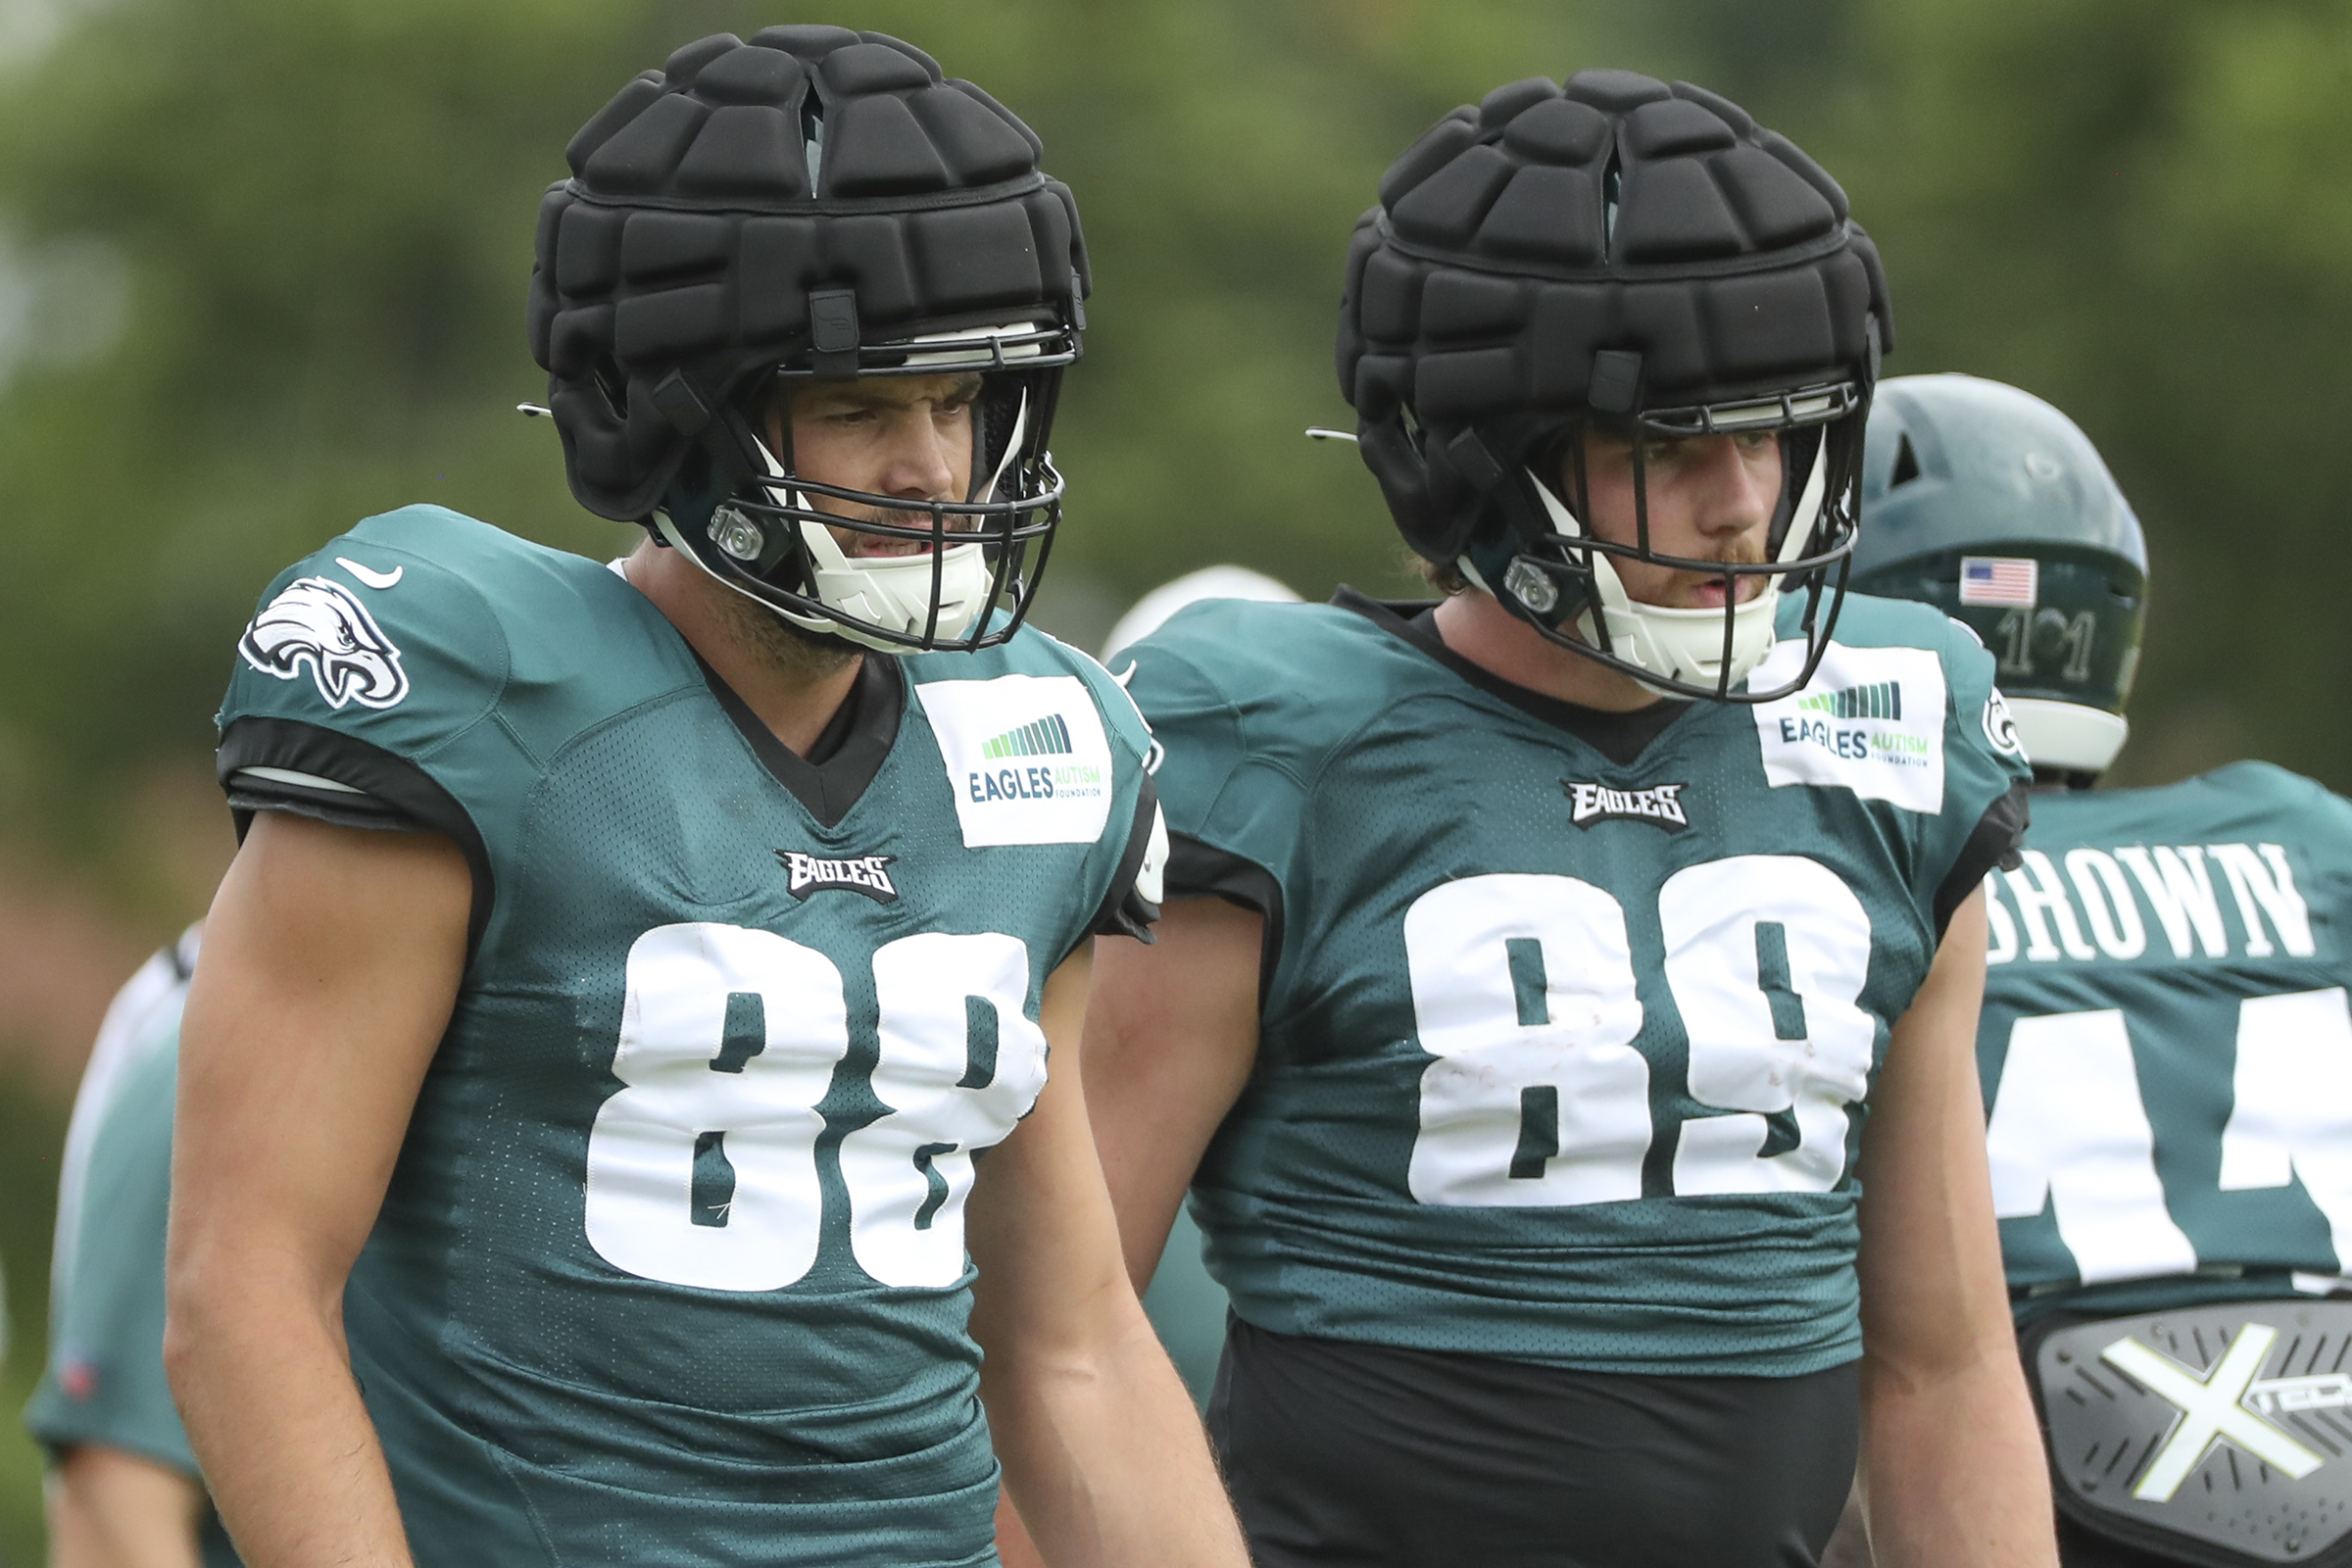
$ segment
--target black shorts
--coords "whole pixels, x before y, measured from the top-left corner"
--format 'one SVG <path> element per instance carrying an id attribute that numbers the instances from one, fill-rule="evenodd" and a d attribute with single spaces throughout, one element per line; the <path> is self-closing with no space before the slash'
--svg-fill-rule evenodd
<path id="1" fill-rule="evenodd" d="M 1860 1418 L 1856 1363 L 1795 1378 L 1641 1376 L 1581 1372 L 1489 1358 L 1278 1335 L 1233 1320 L 1206 1419 L 1259 1568 L 1399 1568 L 1475 1563 L 1484 1568 L 1813 1568 L 1840 1514 L 1854 1473 Z"/>

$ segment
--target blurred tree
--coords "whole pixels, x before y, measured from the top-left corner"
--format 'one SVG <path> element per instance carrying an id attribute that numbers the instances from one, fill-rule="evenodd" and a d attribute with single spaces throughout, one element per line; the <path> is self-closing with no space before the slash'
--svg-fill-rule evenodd
<path id="1" fill-rule="evenodd" d="M 416 499 L 443 501 L 554 544 L 609 552 L 629 536 L 568 502 L 551 432 L 508 412 L 542 385 L 523 349 L 520 305 L 535 201 L 571 130 L 631 74 L 694 35 L 771 21 L 770 8 L 706 0 L 521 0 L 491 7 L 438 0 L 156 0 L 96 12 L 18 77 L 0 113 L 0 219 L 16 235 L 22 344 L 11 365 L 1 284 L 0 472 L 11 565 L 0 581 L 0 812 L 95 860 L 106 853 L 123 793 L 151 764 L 201 755 L 234 632 L 273 569 L 363 514 Z M 1310 447 L 1301 426 L 1346 416 L 1327 366 L 1345 235 L 1389 159 L 1443 110 L 1507 76 L 1573 66 L 1574 9 L 1498 0 L 1318 0 L 1122 8 L 1077 0 L 937 8 L 878 2 L 832 7 L 836 21 L 907 34 L 1016 107 L 1047 138 L 1050 166 L 1079 190 L 1101 279 L 1086 366 L 1073 381 L 1059 446 L 1074 485 L 1060 571 L 1124 596 L 1214 558 L 1246 557 L 1319 595 L 1344 575 L 1389 581 L 1397 556 L 1370 483 L 1346 449 Z"/>
<path id="2" fill-rule="evenodd" d="M 1027 117 L 1082 201 L 1101 288 L 1056 442 L 1073 490 L 1056 570 L 1064 594 L 1114 604 L 1186 567 L 1239 559 L 1319 596 L 1342 578 L 1396 589 L 1398 553 L 1373 486 L 1347 449 L 1300 440 L 1303 424 L 1348 421 L 1328 362 L 1345 238 L 1389 161 L 1444 110 L 1511 79 L 1605 63 L 1708 82 L 1789 133 L 1838 175 L 1889 260 L 1901 337 L 1890 372 L 1963 368 L 2015 381 L 2059 403 L 2098 440 L 2151 530 L 2157 604 L 2124 776 L 2157 778 L 2254 753 L 2352 788 L 2352 741 L 2323 713 L 2352 669 L 2352 630 L 2296 578 L 2321 578 L 2352 480 L 2342 363 L 2352 332 L 2352 9 L 2328 0 L 2209 0 L 2153 9 L 2113 0 L 1657 0 L 1642 8 L 1561 0 L 844 0 L 816 16 L 909 36 Z M 610 553 L 631 537 L 569 503 L 552 432 L 509 412 L 543 387 L 523 345 L 521 302 L 535 203 L 572 130 L 627 77 L 689 39 L 810 13 L 728 0 L 0 0 L 0 852 L 29 843 L 101 878 L 162 937 L 201 892 L 158 872 L 139 824 L 159 774 L 200 775 L 234 634 L 275 569 L 368 512 L 438 500 L 554 544 Z M 30 1457 L 0 1438 L 0 1543 L 31 1540 Z M 37 1299 L 37 1243 L 2 1234 L 20 1312 Z M 45 1214 L 31 1168 L 0 1172 L 9 1214 Z"/>
<path id="3" fill-rule="evenodd" d="M 1886 252 L 1902 343 L 1890 370 L 1962 368 L 2018 382 L 2067 409 L 2098 442 L 2149 530 L 2154 566 L 2150 641 L 2119 778 L 2155 782 L 2239 756 L 2261 755 L 2344 789 L 2352 785 L 2352 738 L 2321 716 L 2352 671 L 2352 622 L 2317 602 L 2352 486 L 2343 345 L 2352 339 L 2352 185 L 2342 175 L 2342 150 L 2352 143 L 2352 11 L 2308 0 L 2244 0 L 2152 8 L 2105 0 L 1892 1 L 1858 17 L 1854 71 L 1800 115 Z"/>

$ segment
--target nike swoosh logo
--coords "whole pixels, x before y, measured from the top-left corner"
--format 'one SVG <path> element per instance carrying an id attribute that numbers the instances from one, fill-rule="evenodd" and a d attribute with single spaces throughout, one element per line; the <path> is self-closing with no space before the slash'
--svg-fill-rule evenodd
<path id="1" fill-rule="evenodd" d="M 336 563 L 367 587 L 379 590 L 391 588 L 400 582 L 405 571 L 405 566 L 396 567 L 388 573 L 380 572 L 366 566 L 348 558 L 336 557 Z"/>
<path id="2" fill-rule="evenodd" d="M 1113 680 L 1123 691 L 1128 690 L 1138 664 L 1132 660 L 1123 671 L 1110 672 Z"/>

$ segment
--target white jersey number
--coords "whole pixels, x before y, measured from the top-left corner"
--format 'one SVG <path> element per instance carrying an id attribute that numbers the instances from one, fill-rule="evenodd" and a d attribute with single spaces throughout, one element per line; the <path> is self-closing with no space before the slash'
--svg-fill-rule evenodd
<path id="1" fill-rule="evenodd" d="M 1420 1045 L 1438 1059 L 1425 1069 L 1407 1185 L 1418 1202 L 1453 1205 L 1563 1205 L 1638 1199 L 1651 1137 L 1648 1061 L 1632 1046 L 1644 1024 L 1624 909 L 1608 892 L 1574 877 L 1501 872 L 1460 879 L 1430 890 L 1407 910 L 1403 932 Z M 1743 856 L 1689 867 L 1669 878 L 1659 893 L 1664 976 L 1690 1037 L 1690 1094 L 1727 1114 L 1685 1122 L 1673 1168 L 1677 1194 L 1830 1191 L 1843 1175 L 1848 1103 L 1866 1094 L 1878 1025 L 1857 1004 L 1870 957 L 1871 926 L 1859 899 L 1832 870 L 1803 857 Z"/>
<path id="2" fill-rule="evenodd" d="M 1659 912 L 1666 949 L 1664 973 L 1689 1038 L 1688 1088 L 1693 1100 L 1740 1114 L 1685 1121 L 1673 1168 L 1677 1195 L 1831 1191 L 1843 1174 L 1848 1127 L 1846 1104 L 1865 1098 L 1875 1050 L 1877 1021 L 1857 1004 L 1871 956 L 1871 924 L 1859 899 L 1839 877 L 1817 861 L 1789 856 L 1742 856 L 1685 868 L 1669 877 L 1659 893 Z M 1775 1114 L 1786 1114 L 1797 1141 L 1772 1153 Z"/>
<path id="3" fill-rule="evenodd" d="M 1422 1074 L 1419 1134 L 1412 1152 L 1407 1185 L 1419 1202 L 1465 1205 L 1560 1205 L 1639 1198 L 1642 1157 L 1650 1140 L 1647 1062 L 1631 1045 L 1642 1026 L 1623 910 L 1610 895 L 1587 882 L 1555 875 L 1489 874 L 1448 882 L 1420 897 L 1405 914 L 1404 935 L 1419 1039 L 1437 1058 Z"/>
<path id="4" fill-rule="evenodd" d="M 611 1071 L 625 1087 L 603 1102 L 590 1132 L 586 1163 L 586 1236 L 597 1253 L 619 1270 L 664 1283 L 734 1292 L 775 1291 L 803 1278 L 816 1261 L 823 1205 L 814 1151 L 825 1122 L 816 1109 L 851 1043 L 841 974 L 824 955 L 768 931 L 699 921 L 656 928 L 639 937 L 628 956 L 621 1030 Z M 998 1143 L 1032 1104 L 1045 1080 L 1045 1037 L 1023 1011 L 1030 980 L 1026 946 L 1011 936 L 924 934 L 884 945 L 873 956 L 881 1049 L 871 1087 L 890 1111 L 843 1141 L 840 1168 L 851 1195 L 854 1252 L 861 1268 L 884 1285 L 946 1287 L 963 1271 L 963 1200 L 971 1182 L 970 1151 Z"/>
<path id="5" fill-rule="evenodd" d="M 974 1173 L 971 1151 L 1000 1142 L 1035 1101 L 1046 1080 L 1046 1041 L 1022 1010 L 1030 979 L 1027 949 L 1011 936 L 927 934 L 900 938 L 877 951 L 873 962 L 879 1003 L 879 1056 L 871 1087 L 892 1111 L 842 1141 L 841 1170 L 851 1198 L 853 1249 L 860 1268 L 883 1285 L 938 1288 L 953 1283 L 964 1269 L 962 1212 Z"/>
<path id="6" fill-rule="evenodd" d="M 2105 1009 L 2015 1018 L 1988 1122 L 1987 1151 L 1996 1216 L 2006 1220 L 2049 1213 L 2083 1284 L 2194 1272 L 2200 1263 L 2190 1240 L 2172 1216 L 2156 1166 L 2155 1142 L 2125 1012 Z M 2231 1110 L 2223 1132 L 2217 1186 L 2224 1193 L 2300 1185 L 2328 1225 L 2340 1271 L 2352 1257 L 2352 1009 L 2343 987 L 2243 998 L 2238 1004 Z"/>

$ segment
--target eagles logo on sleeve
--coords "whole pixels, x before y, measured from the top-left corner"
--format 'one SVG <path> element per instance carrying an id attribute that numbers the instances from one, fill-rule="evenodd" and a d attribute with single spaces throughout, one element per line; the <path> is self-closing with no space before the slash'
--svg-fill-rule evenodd
<path id="1" fill-rule="evenodd" d="M 324 576 L 296 579 L 260 612 L 241 637 L 237 648 L 247 663 L 283 681 L 295 679 L 307 662 L 321 696 L 337 710 L 354 702 L 378 710 L 396 706 L 409 694 L 410 685 L 399 651 L 348 588 Z"/>
<path id="2" fill-rule="evenodd" d="M 1990 692 L 1984 710 L 1982 721 L 1985 737 L 1995 750 L 2011 756 L 2025 758 L 2027 754 L 2018 732 L 2013 713 L 2001 692 L 1996 687 Z"/>

